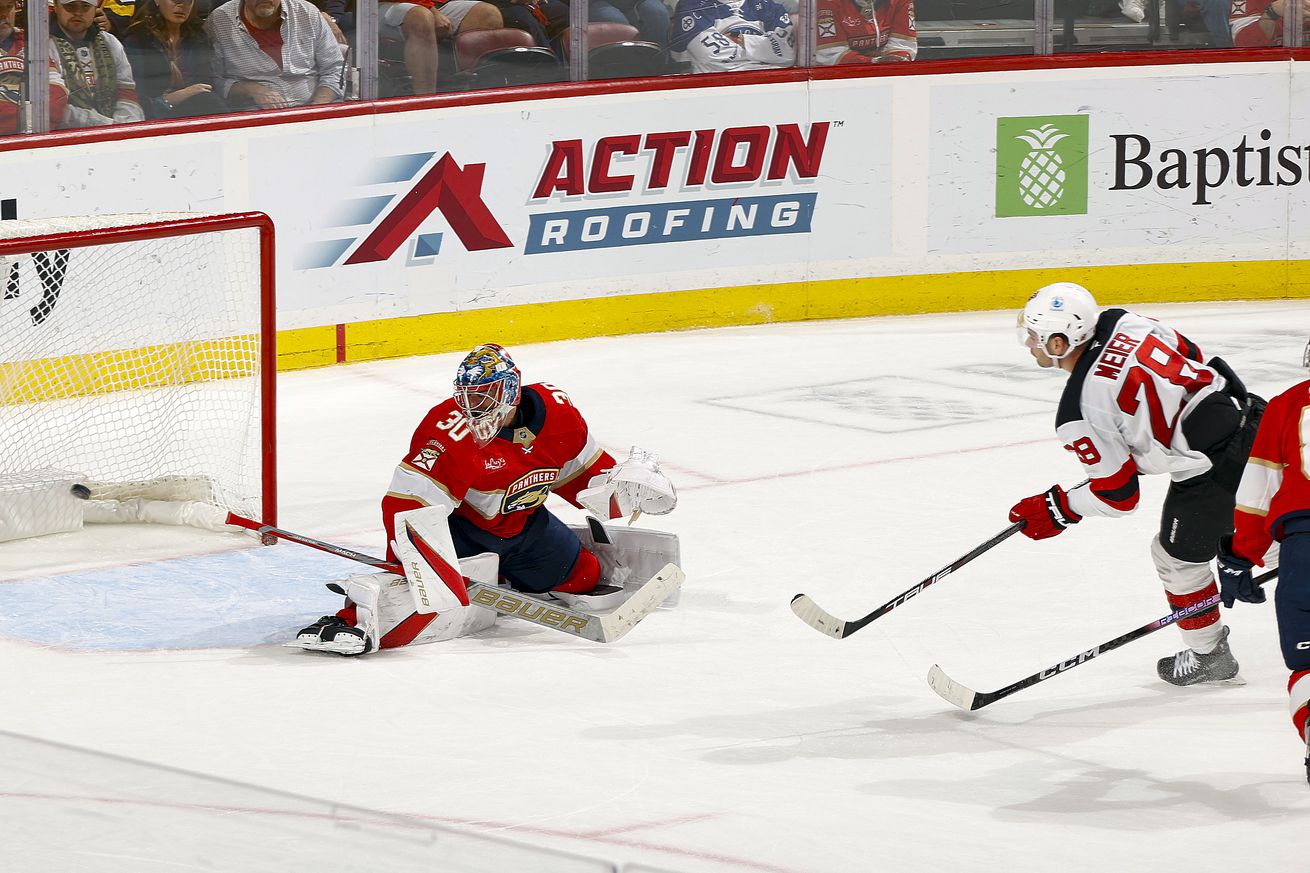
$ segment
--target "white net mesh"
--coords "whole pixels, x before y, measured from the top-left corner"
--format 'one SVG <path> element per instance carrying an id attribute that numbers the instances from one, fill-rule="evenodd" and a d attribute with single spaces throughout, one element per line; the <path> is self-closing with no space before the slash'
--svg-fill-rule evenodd
<path id="1" fill-rule="evenodd" d="M 155 496 L 177 489 L 177 499 L 201 499 L 255 518 L 261 517 L 261 317 L 260 234 L 256 227 L 182 234 L 177 229 L 140 241 L 103 240 L 92 246 L 6 254 L 0 262 L 0 447 L 0 495 L 31 480 L 36 470 L 64 471 L 91 485 L 93 492 L 123 499 L 148 485 Z M 54 233 L 78 234 L 180 217 L 124 215 L 0 223 L 0 241 Z"/>

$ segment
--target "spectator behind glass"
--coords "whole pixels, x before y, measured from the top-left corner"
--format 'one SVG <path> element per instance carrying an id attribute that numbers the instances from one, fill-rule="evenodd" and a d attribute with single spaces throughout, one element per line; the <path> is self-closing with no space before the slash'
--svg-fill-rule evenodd
<path id="1" fill-rule="evenodd" d="M 343 96 L 344 64 L 343 52 L 323 14 L 306 0 L 230 0 L 212 11 L 204 26 L 213 47 L 213 83 L 216 91 L 234 108 L 274 109 L 294 106 L 335 102 Z"/>
<path id="2" fill-rule="evenodd" d="M 96 5 L 85 0 L 55 0 L 50 26 L 50 53 L 59 66 L 68 94 L 68 104 L 60 127 L 66 129 L 99 126 L 144 120 L 144 114 L 138 102 L 131 68 L 122 45 L 113 35 L 101 31 L 95 20 L 98 10 Z"/>
<path id="3" fill-rule="evenodd" d="M 125 36 L 128 28 L 135 14 L 135 10 L 138 4 L 138 0 L 101 0 L 100 11 L 96 19 L 102 30 L 112 33 L 121 39 Z"/>
<path id="4" fill-rule="evenodd" d="M 25 51 L 26 45 L 24 32 L 16 26 L 17 14 L 21 7 L 17 0 L 0 0 L 0 135 L 19 133 L 19 122 L 26 72 Z M 67 89 L 52 56 L 49 61 L 49 105 L 51 126 L 58 127 L 63 118 L 67 101 Z"/>
<path id="5" fill-rule="evenodd" d="M 1230 6 L 1230 0 L 1164 0 L 1175 3 L 1186 19 L 1199 16 L 1209 35 L 1209 46 L 1219 48 L 1234 47 L 1233 36 L 1235 30 L 1230 31 L 1229 22 L 1230 17 L 1236 17 L 1235 6 L 1251 4 L 1238 0 Z M 1145 20 L 1148 0 L 1120 0 L 1119 7 L 1125 17 L 1139 23 Z M 1162 8 L 1160 17 L 1164 18 L 1164 13 Z"/>
<path id="6" fill-rule="evenodd" d="M 538 46 L 554 50 L 554 42 L 568 26 L 568 4 L 559 0 L 489 0 L 499 9 L 506 28 L 513 28 L 527 32 Z"/>
<path id="7" fill-rule="evenodd" d="M 662 47 L 667 47 L 671 22 L 669 8 L 660 0 L 589 0 L 589 20 L 595 22 L 627 23 L 638 28 L 640 40 L 656 43 Z"/>
<path id="8" fill-rule="evenodd" d="M 436 92 L 438 65 L 438 39 L 450 39 L 462 32 L 500 29 L 504 24 L 500 10 L 490 3 L 479 0 L 415 0 L 408 2 L 381 0 L 379 7 L 379 37 L 404 43 L 404 62 L 414 94 L 429 94 Z"/>
<path id="9" fill-rule="evenodd" d="M 690 62 L 693 72 L 721 72 L 793 66 L 795 58 L 793 26 L 787 11 L 775 0 L 679 0 L 673 16 L 677 23 L 669 45 L 675 61 Z"/>
<path id="10" fill-rule="evenodd" d="M 196 9 L 196 0 L 138 0 L 134 18 L 122 41 L 135 74 L 139 98 L 147 118 L 156 119 L 216 114 L 228 111 L 227 103 L 213 92 L 209 79 L 212 72 L 211 49 Z"/>
<path id="11" fill-rule="evenodd" d="M 1240 48 L 1283 46 L 1283 19 L 1285 12 L 1285 0 L 1233 0 L 1230 22 L 1234 45 Z M 1310 34 L 1310 2 L 1302 2 L 1303 33 Z"/>
<path id="12" fill-rule="evenodd" d="M 816 64 L 823 65 L 860 64 L 914 60 L 917 55 L 917 38 L 913 0 L 818 0 L 816 11 Z"/>

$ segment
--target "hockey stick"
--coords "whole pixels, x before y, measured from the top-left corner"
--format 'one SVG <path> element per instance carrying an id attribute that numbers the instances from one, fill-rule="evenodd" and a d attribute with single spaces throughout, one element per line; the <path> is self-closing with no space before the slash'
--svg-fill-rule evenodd
<path id="1" fill-rule="evenodd" d="M 1098 656 L 1219 604 L 1222 595 L 1216 594 L 1211 597 L 1170 614 L 1081 653 L 993 692 L 977 692 L 950 678 L 935 663 L 928 673 L 928 683 L 936 693 L 948 702 L 966 711 L 974 711 L 1029 687 L 1061 674 Z M 1254 578 L 1254 583 L 1263 584 L 1276 576 L 1278 571 L 1276 567 Z"/>
<path id="2" fill-rule="evenodd" d="M 791 610 L 806 624 L 835 639 L 842 639 L 856 632 L 892 610 L 900 606 L 929 586 L 939 581 L 1024 528 L 1025 522 L 1019 520 L 953 562 L 863 617 L 852 621 L 844 621 L 823 609 L 811 598 L 804 593 L 795 595 L 791 602 Z"/>
<path id="3" fill-rule="evenodd" d="M 671 562 L 640 586 L 615 609 L 601 613 L 574 609 L 561 602 L 465 578 L 470 602 L 502 614 L 600 643 L 614 642 L 622 637 L 680 587 L 686 577 L 680 569 Z M 399 575 L 405 575 L 401 565 L 236 515 L 228 512 L 225 523 L 256 532 L 265 540 L 270 536 L 287 540 Z"/>

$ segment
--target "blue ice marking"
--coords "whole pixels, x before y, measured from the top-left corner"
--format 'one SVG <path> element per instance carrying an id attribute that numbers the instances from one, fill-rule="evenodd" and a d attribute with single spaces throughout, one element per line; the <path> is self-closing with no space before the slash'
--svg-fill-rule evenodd
<path id="1" fill-rule="evenodd" d="M 324 584 L 371 570 L 358 563 L 287 544 L 142 564 L 33 578 L 0 585 L 0 637 L 76 651 L 190 649 L 244 647 L 285 641 L 311 620 L 341 608 L 343 598 L 326 590 Z"/>

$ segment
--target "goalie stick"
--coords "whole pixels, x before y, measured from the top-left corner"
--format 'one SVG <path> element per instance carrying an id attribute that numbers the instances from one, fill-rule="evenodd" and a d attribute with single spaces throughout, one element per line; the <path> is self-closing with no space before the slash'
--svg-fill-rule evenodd
<path id="1" fill-rule="evenodd" d="M 679 588 L 685 578 L 683 571 L 671 562 L 639 587 L 615 609 L 597 613 L 572 608 L 564 603 L 465 578 L 470 602 L 508 616 L 600 643 L 613 642 L 621 638 Z M 287 540 L 402 576 L 404 572 L 400 564 L 388 561 L 229 513 L 225 523 L 253 531 L 266 540 L 270 536 Z"/>
<path id="2" fill-rule="evenodd" d="M 791 602 L 791 609 L 798 618 L 813 628 L 835 639 L 842 639 L 856 632 L 892 610 L 898 607 L 930 586 L 994 547 L 1024 527 L 1025 522 L 1020 521 L 1013 524 L 940 570 L 863 617 L 849 621 L 842 620 L 823 609 L 811 598 L 803 593 L 795 595 Z"/>
<path id="3" fill-rule="evenodd" d="M 952 679 L 935 663 L 927 676 L 930 687 L 946 701 L 965 711 L 974 711 L 1065 672 L 1107 652 L 1217 605 L 1222 597 L 1219 593 L 1211 597 L 1163 617 L 1017 681 L 998 690 L 990 692 L 977 692 Z M 1255 583 L 1263 584 L 1277 575 L 1276 567 L 1254 578 Z"/>

